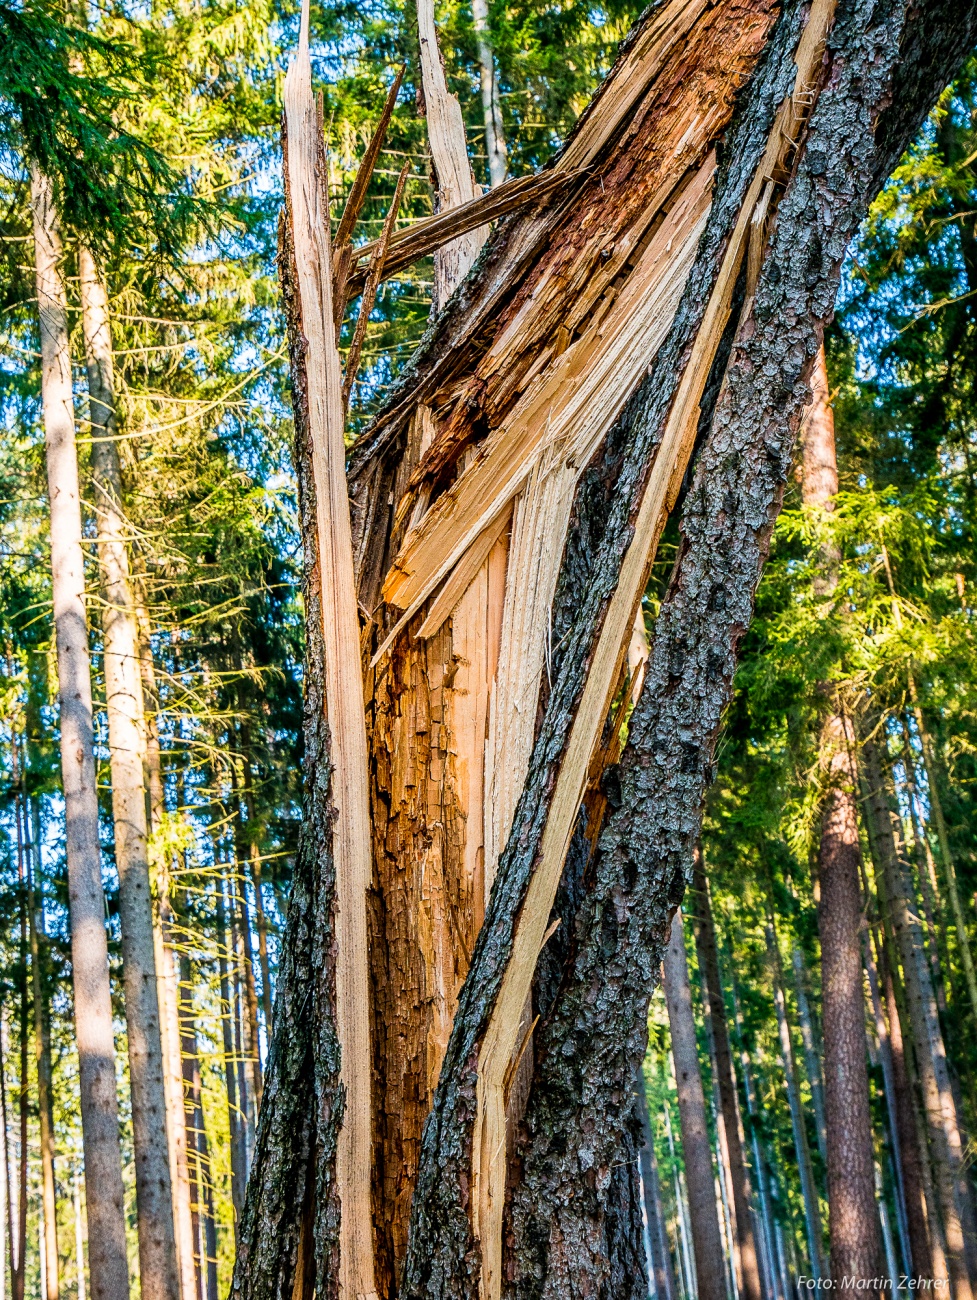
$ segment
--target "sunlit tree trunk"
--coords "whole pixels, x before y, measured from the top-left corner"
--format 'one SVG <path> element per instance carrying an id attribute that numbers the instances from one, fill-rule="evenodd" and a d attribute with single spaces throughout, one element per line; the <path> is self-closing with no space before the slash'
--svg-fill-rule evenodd
<path id="1" fill-rule="evenodd" d="M 639 1155 L 650 1251 L 650 1267 L 654 1282 L 656 1300 L 677 1300 L 677 1295 L 661 1192 L 660 1176 L 654 1142 L 654 1134 L 649 1111 L 646 1087 L 643 1074 L 637 1075 L 638 1111 L 642 1129 L 643 1140 Z"/>
<path id="2" fill-rule="evenodd" d="M 722 1240 L 718 1215 L 713 1168 L 703 1086 L 698 1054 L 696 1029 L 684 941 L 682 911 L 677 909 L 672 921 L 670 937 L 663 957 L 663 976 L 677 1085 L 683 1156 L 688 1193 L 698 1293 L 702 1300 L 726 1300 L 726 1284 Z"/>
<path id="3" fill-rule="evenodd" d="M 192 995 L 193 971 L 189 957 L 184 953 L 181 957 L 180 977 L 182 1054 L 188 1131 L 191 1135 L 191 1149 L 193 1154 L 196 1215 L 198 1222 L 197 1252 L 200 1264 L 200 1300 L 218 1300 L 217 1249 L 213 1199 L 212 1173 L 208 1139 L 202 1103 L 200 1064 Z"/>
<path id="4" fill-rule="evenodd" d="M 90 253 L 83 247 L 78 251 L 92 438 L 92 470 L 102 596 L 105 683 L 119 897 L 137 1197 L 142 1300 L 180 1300 L 180 1287 L 167 1130 L 167 1111 L 152 903 L 147 851 L 147 818 L 144 772 L 145 745 L 138 633 L 130 579 L 120 462 L 118 457 L 111 329 L 106 287 Z"/>
<path id="5" fill-rule="evenodd" d="M 81 515 L 65 293 L 61 267 L 62 251 L 50 181 L 36 170 L 31 177 L 36 279 L 41 330 L 42 395 L 51 519 L 52 586 L 59 686 L 61 764 L 66 808 L 66 833 L 75 1027 L 79 1058 L 92 1300 L 126 1300 L 129 1288 L 115 1073 L 115 1063 L 94 765 L 91 678 L 87 628 Z"/>
<path id="6" fill-rule="evenodd" d="M 54 1129 L 52 1065 L 47 1003 L 45 995 L 42 961 L 46 938 L 44 926 L 43 898 L 39 870 L 39 846 L 34 843 L 34 871 L 28 870 L 28 908 L 30 923 L 30 944 L 38 1113 L 41 1163 L 45 1274 L 47 1300 L 58 1300 L 60 1292 L 60 1274 L 57 1232 L 57 1212 L 55 1170 L 55 1133 Z"/>
<path id="7" fill-rule="evenodd" d="M 772 914 L 765 927 L 768 961 L 773 984 L 773 993 L 780 1047 L 780 1057 L 784 1070 L 795 1152 L 797 1158 L 804 1208 L 806 1233 L 812 1276 L 824 1279 L 826 1272 L 819 1202 L 814 1179 L 804 1113 L 801 1099 L 794 1045 L 787 1013 L 781 957 Z"/>
<path id="8" fill-rule="evenodd" d="M 825 1094 L 823 1115 L 818 1115 L 819 1140 L 824 1142 L 827 1169 L 831 1271 L 836 1284 L 869 1281 L 881 1275 L 881 1250 L 875 1194 L 874 1153 L 866 1064 L 865 1010 L 859 930 L 862 919 L 857 803 L 856 736 L 838 698 L 820 733 L 823 791 L 818 862 L 818 919 L 820 935 Z M 834 424 L 823 350 L 819 354 L 813 385 L 813 400 L 802 425 L 802 501 L 825 528 L 839 487 Z M 832 597 L 837 586 L 839 554 L 830 536 L 823 542 L 813 589 L 824 598 Z M 816 1063 L 812 1091 L 817 1102 L 820 1083 Z"/>

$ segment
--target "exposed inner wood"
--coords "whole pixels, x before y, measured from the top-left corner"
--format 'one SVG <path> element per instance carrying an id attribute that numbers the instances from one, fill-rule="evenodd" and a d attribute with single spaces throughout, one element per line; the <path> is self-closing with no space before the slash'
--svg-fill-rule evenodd
<path id="1" fill-rule="evenodd" d="M 506 1081 L 519 1041 L 521 1019 L 545 937 L 562 868 L 585 789 L 588 771 L 612 698 L 661 531 L 681 485 L 693 444 L 704 387 L 730 313 L 734 285 L 748 247 L 758 205 L 763 204 L 765 213 L 772 196 L 767 183 L 782 174 L 816 90 L 816 76 L 834 9 L 834 0 L 815 0 L 796 55 L 797 73 L 795 89 L 779 110 L 765 153 L 744 202 L 667 421 L 663 439 L 644 490 L 632 540 L 623 563 L 618 584 L 607 611 L 560 769 L 539 855 L 516 928 L 511 955 L 480 1051 L 474 1148 L 475 1227 L 482 1249 L 482 1299 L 493 1300 L 502 1293 L 502 1218 L 506 1168 Z"/>
<path id="2" fill-rule="evenodd" d="M 370 666 L 372 804 L 376 895 L 373 916 L 376 1119 L 374 1158 L 380 1291 L 384 1292 L 402 1260 L 422 1131 L 460 987 L 525 776 L 549 654 L 549 616 L 578 476 L 640 380 L 671 325 L 709 211 L 716 141 L 729 123 L 736 92 L 750 73 L 772 22 L 771 6 L 736 0 L 713 7 L 677 0 L 646 20 L 557 165 L 577 177 L 532 211 L 512 219 L 442 319 L 466 339 L 449 374 L 437 357 L 422 358 L 414 387 L 365 437 L 351 469 L 362 609 L 374 609 L 382 585 L 390 607 L 376 611 L 382 646 Z M 516 1039 L 501 1070 L 500 1123 L 532 1061 L 528 984 L 514 1020 Z M 484 627 L 489 650 L 481 660 L 468 628 Z M 505 1134 L 495 1169 L 505 1181 Z M 615 646 L 611 691 L 623 667 Z"/>
<path id="3" fill-rule="evenodd" d="M 332 762 L 331 792 L 336 811 L 333 833 L 337 886 L 336 1026 L 342 1054 L 341 1073 L 345 1091 L 345 1110 L 338 1143 L 336 1170 L 341 1211 L 339 1295 L 345 1300 L 369 1300 L 376 1296 L 371 1225 L 371 1077 L 366 900 L 371 874 L 367 752 L 360 660 L 360 642 L 346 478 L 341 366 L 335 336 L 329 214 L 321 121 L 312 92 L 308 40 L 308 1 L 303 6 L 300 44 L 285 81 L 284 102 L 287 127 L 286 169 L 302 330 L 307 342 L 305 365 L 316 506 L 318 560 L 321 594 L 325 689 Z"/>

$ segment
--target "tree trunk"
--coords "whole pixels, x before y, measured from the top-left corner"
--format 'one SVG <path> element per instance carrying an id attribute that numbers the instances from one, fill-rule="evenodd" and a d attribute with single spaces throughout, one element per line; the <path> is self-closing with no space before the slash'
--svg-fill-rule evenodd
<path id="1" fill-rule="evenodd" d="M 781 1061 L 784 1069 L 794 1145 L 800 1178 L 811 1272 L 815 1278 L 822 1279 L 826 1274 L 818 1194 L 814 1181 L 804 1113 L 801 1100 L 793 1041 L 788 1020 L 779 947 L 771 915 L 766 927 L 766 940 L 780 1044 Z"/>
<path id="2" fill-rule="evenodd" d="M 675 912 L 663 961 L 663 975 L 677 1085 L 683 1157 L 688 1194 L 698 1292 L 701 1300 L 726 1300 L 724 1257 L 717 1207 L 710 1141 L 699 1061 L 696 1030 L 683 933 L 682 913 L 680 908 Z"/>
<path id="3" fill-rule="evenodd" d="M 935 998 L 916 904 L 898 848 L 882 770 L 875 744 L 869 739 L 863 746 L 867 790 L 866 811 L 872 825 L 872 842 L 878 853 L 877 882 L 899 949 L 906 989 L 915 1060 L 927 1125 L 937 1194 L 939 1198 L 948 1266 L 954 1295 L 969 1300 L 973 1293 L 973 1282 L 968 1272 L 965 1232 L 970 1191 L 962 1157 L 962 1145 Z"/>
<path id="4" fill-rule="evenodd" d="M 901 988 L 897 989 L 897 961 L 894 943 L 891 938 L 891 925 L 887 925 L 881 955 L 881 969 L 893 1055 L 893 1063 L 900 1109 L 900 1127 L 904 1134 L 902 1149 L 904 1170 L 909 1170 L 908 1177 L 912 1178 L 911 1166 L 914 1158 L 920 1191 L 918 1199 L 912 1202 L 916 1220 L 912 1240 L 918 1243 L 923 1263 L 914 1265 L 918 1271 L 924 1271 L 928 1260 L 932 1263 L 929 1275 L 949 1289 L 950 1281 L 946 1257 L 946 1245 L 939 1214 L 939 1202 L 934 1185 L 928 1146 L 926 1121 L 919 1103 L 916 1071 L 911 1067 L 912 1045 L 905 1040 L 902 1027 L 910 1022 Z"/>
<path id="5" fill-rule="evenodd" d="M 678 1300 L 661 1194 L 660 1176 L 654 1142 L 654 1133 L 649 1112 L 646 1086 L 643 1073 L 637 1075 L 638 1111 L 644 1140 L 640 1149 L 641 1175 L 650 1250 L 649 1262 L 654 1283 L 655 1300 Z"/>
<path id="6" fill-rule="evenodd" d="M 612 1220 L 622 1203 L 613 1174 L 629 1145 L 633 1076 L 645 1048 L 647 1004 L 671 909 L 680 901 L 734 664 L 785 480 L 812 364 L 849 240 L 887 174 L 966 49 L 976 26 L 970 9 L 843 0 L 830 39 L 831 4 L 784 10 L 732 0 L 708 8 L 679 1 L 648 13 L 555 167 L 567 188 L 498 228 L 472 275 L 456 290 L 402 383 L 353 456 L 349 480 L 361 610 L 377 611 L 365 633 L 373 827 L 373 1079 L 353 1102 L 396 1117 L 408 1136 L 424 1131 L 410 1163 L 379 1139 L 372 1173 L 378 1240 L 413 1195 L 400 1298 L 599 1296 L 611 1275 Z M 347 866 L 332 854 L 315 490 L 310 370 L 324 364 L 312 336 L 332 337 L 332 318 L 296 280 L 294 210 L 284 223 L 281 263 L 290 331 L 310 630 L 307 817 L 316 844 L 300 853 L 258 1139 L 235 1282 L 242 1300 L 303 1292 L 312 1257 L 319 1300 L 347 1294 L 336 1267 L 341 1225 L 335 1152 L 343 1105 L 336 1058 L 335 883 Z M 658 532 L 682 495 L 682 541 L 619 765 L 602 772 L 611 710 Z M 459 650 L 454 615 L 478 583 L 469 611 L 482 647 L 499 647 L 497 664 Z M 403 1053 L 390 1073 L 382 1039 L 405 987 Z M 586 870 L 553 911 L 571 840 Z M 403 979 L 447 975 L 434 1001 L 441 1019 L 430 1034 L 432 993 Z M 542 945 L 561 953 L 558 981 L 538 977 Z M 377 1285 L 389 1295 L 396 1272 L 378 1244 Z M 492 884 L 477 941 L 468 928 Z M 459 759 L 475 787 L 462 805 Z M 473 671 L 463 699 L 454 667 Z M 725 138 L 720 169 L 711 151 Z"/>
<path id="7" fill-rule="evenodd" d="M 28 910 L 30 922 L 30 946 L 36 1067 L 37 1076 L 44 1238 L 42 1244 L 44 1257 L 47 1300 L 60 1300 L 60 1274 L 58 1249 L 55 1170 L 55 1148 L 50 1037 L 42 965 L 42 945 L 46 946 L 42 895 L 39 871 L 39 847 L 35 842 L 34 865 L 38 871 L 36 886 L 34 874 L 28 866 Z"/>
<path id="8" fill-rule="evenodd" d="M 814 1023 L 806 986 L 806 974 L 802 951 L 796 943 L 791 953 L 794 982 L 794 987 L 806 1069 L 810 1085 L 816 1124 L 818 1147 L 822 1160 L 827 1164 L 827 1132 L 821 1059 L 816 1040 Z"/>
<path id="9" fill-rule="evenodd" d="M 818 906 L 822 977 L 822 1022 L 824 1027 L 825 1107 L 831 1274 L 837 1286 L 871 1280 L 883 1275 L 875 1190 L 874 1151 L 866 1059 L 865 1006 L 859 932 L 862 921 L 854 749 L 857 741 L 849 718 L 832 714 L 822 732 L 822 757 L 830 784 L 822 812 L 819 863 L 819 897 Z"/>
<path id="10" fill-rule="evenodd" d="M 78 1175 L 76 1171 L 72 1183 L 72 1194 L 74 1221 L 76 1284 L 76 1300 L 86 1300 L 86 1278 L 84 1240 Z"/>
<path id="11" fill-rule="evenodd" d="M 750 1190 L 743 1150 L 735 1073 L 719 965 L 719 956 L 708 885 L 702 861 L 701 850 L 697 849 L 692 882 L 696 918 L 695 933 L 713 1051 L 715 1073 L 728 1157 L 736 1233 L 739 1247 L 740 1265 L 738 1282 L 744 1300 L 763 1300 L 757 1250 L 750 1207 Z"/>
<path id="12" fill-rule="evenodd" d="M 0 1114 L 2 1114 L 3 1132 L 4 1188 L 4 1198 L 6 1213 L 7 1260 L 9 1264 L 12 1290 L 14 1285 L 16 1262 L 16 1248 L 14 1206 L 14 1194 L 12 1182 L 11 1156 L 9 1139 L 6 1072 L 3 1041 L 6 1022 L 0 1013 Z M 6 1276 L 5 1269 L 0 1269 L 2 1273 Z"/>
<path id="13" fill-rule="evenodd" d="M 862 920 L 859 871 L 861 862 L 858 835 L 856 745 L 854 729 L 837 702 L 821 728 L 821 762 L 825 786 L 820 825 L 818 919 L 821 952 L 825 1091 L 823 1117 L 818 1115 L 818 1130 L 825 1133 L 831 1272 L 837 1286 L 881 1277 L 882 1260 L 875 1195 L 874 1152 L 866 1062 L 865 1011 L 859 929 Z M 833 510 L 838 484 L 834 423 L 822 348 L 818 355 L 812 402 L 802 425 L 802 501 L 807 508 L 825 515 Z M 837 587 L 839 554 L 832 541 L 824 543 L 813 589 L 823 596 L 831 596 Z M 811 1088 L 817 1100 L 818 1073 Z"/>
<path id="14" fill-rule="evenodd" d="M 18 858 L 19 955 L 17 978 L 19 998 L 19 1055 L 18 1110 L 19 1118 L 18 1155 L 17 1267 L 12 1276 L 13 1300 L 24 1300 L 26 1280 L 29 1140 L 29 1116 L 30 1106 L 28 1073 L 30 1013 L 28 971 L 28 892 L 23 847 L 20 843 Z"/>
<path id="15" fill-rule="evenodd" d="M 231 1187 L 235 1224 L 238 1228 L 243 1210 L 247 1175 L 246 1100 L 239 1095 L 238 1078 L 238 1056 L 234 1040 L 235 1004 L 231 974 L 234 951 L 227 922 L 224 877 L 219 877 L 217 883 L 218 958 L 222 1039 L 231 1151 Z"/>
<path id="16" fill-rule="evenodd" d="M 493 188 L 505 180 L 507 168 L 507 153 L 503 125 L 496 67 L 489 26 L 489 12 L 487 0 L 473 0 L 472 11 L 478 52 L 480 88 L 485 134 L 485 145 L 490 183 Z"/>
<path id="17" fill-rule="evenodd" d="M 180 985 L 181 1045 L 188 1131 L 192 1139 L 190 1144 L 194 1161 L 194 1180 L 197 1191 L 196 1212 L 199 1222 L 200 1300 L 218 1300 L 217 1251 L 213 1198 L 213 1175 L 210 1162 L 209 1146 L 202 1103 L 199 1057 L 192 996 L 192 969 L 189 957 L 185 953 L 181 958 Z"/>
<path id="18" fill-rule="evenodd" d="M 130 579 L 116 431 L 112 344 L 107 293 L 90 253 L 82 246 L 79 261 L 92 438 L 92 469 L 103 607 L 104 667 L 120 914 L 138 1215 L 141 1300 L 179 1300 L 180 1290 L 167 1133 L 167 1114 L 151 895 L 147 851 L 147 825 L 144 769 L 145 747 L 138 633 Z"/>
<path id="19" fill-rule="evenodd" d="M 119 1138 L 113 1031 L 101 869 L 93 744 L 91 678 L 85 605 L 81 516 L 65 294 L 60 266 L 62 253 L 50 181 L 35 170 L 32 181 L 36 277 L 41 327 L 42 393 L 51 517 L 52 582 L 58 669 L 62 776 L 66 807 L 66 835 L 76 1038 L 78 1043 L 92 1300 L 127 1300 L 129 1287 Z"/>

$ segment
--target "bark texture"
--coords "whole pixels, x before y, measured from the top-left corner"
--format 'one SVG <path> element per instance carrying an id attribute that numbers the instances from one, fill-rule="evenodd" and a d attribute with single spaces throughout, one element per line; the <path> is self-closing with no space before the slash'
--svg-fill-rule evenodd
<path id="1" fill-rule="evenodd" d="M 75 1027 L 78 1046 L 92 1300 L 127 1300 L 129 1290 L 112 1018 L 93 750 L 92 692 L 85 599 L 82 530 L 65 291 L 61 270 L 62 250 L 50 180 L 36 171 L 32 176 L 36 279 L 41 329 L 42 397 L 51 517 L 52 588 L 57 652 L 62 777 L 66 808 L 66 833 Z"/>
<path id="2" fill-rule="evenodd" d="M 866 1056 L 865 1005 L 859 934 L 862 918 L 859 875 L 860 857 L 856 802 L 857 774 L 854 768 L 856 737 L 849 717 L 833 714 L 822 735 L 822 753 L 828 767 L 829 788 L 822 813 L 819 870 L 820 890 L 818 908 L 821 957 L 830 1257 L 832 1277 L 837 1287 L 883 1276 L 875 1194 L 874 1154 Z"/>
<path id="3" fill-rule="evenodd" d="M 323 1300 L 331 1300 L 338 1295 L 338 1199 L 335 1188 L 335 1157 L 343 1107 L 338 1040 L 335 1030 L 335 932 L 334 928 L 335 872 L 331 848 L 334 812 L 330 795 L 329 731 L 325 716 L 321 602 L 316 537 L 316 505 L 312 473 L 304 364 L 304 341 L 294 288 L 294 268 L 290 230 L 281 222 L 279 264 L 289 334 L 292 395 L 296 421 L 296 457 L 304 551 L 304 589 L 308 621 L 304 721 L 305 816 L 297 856 L 276 991 L 273 1026 L 253 1163 L 241 1222 L 232 1294 L 245 1300 L 311 1300 L 312 1290 Z"/>
<path id="4" fill-rule="evenodd" d="M 697 1037 L 685 949 L 682 909 L 675 910 L 663 960 L 663 976 L 667 1005 L 681 1125 L 682 1148 L 688 1197 L 698 1294 L 700 1300 L 726 1300 L 726 1287 L 723 1245 L 719 1222 L 710 1140 L 706 1117 L 705 1099 L 698 1056 Z"/>

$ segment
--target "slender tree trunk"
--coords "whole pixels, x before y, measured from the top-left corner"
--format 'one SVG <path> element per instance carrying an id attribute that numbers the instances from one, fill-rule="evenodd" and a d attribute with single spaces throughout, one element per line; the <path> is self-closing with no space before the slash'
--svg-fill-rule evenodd
<path id="1" fill-rule="evenodd" d="M 6 1029 L 6 1020 L 0 1014 L 0 1112 L 2 1110 L 3 1136 L 4 1184 L 4 1197 L 6 1212 L 7 1257 L 9 1265 L 12 1291 L 15 1285 L 15 1271 L 17 1264 L 13 1177 L 12 1173 L 8 1118 L 5 1054 L 3 1040 Z"/>
<path id="2" fill-rule="evenodd" d="M 195 1213 L 199 1222 L 198 1248 L 201 1267 L 200 1288 L 201 1300 L 218 1300 L 217 1253 L 209 1146 L 203 1110 L 199 1056 L 192 997 L 192 969 L 189 957 L 185 953 L 181 958 L 181 975 L 180 979 L 182 1054 L 188 1128 L 192 1138 L 191 1147 L 194 1158 Z"/>
<path id="3" fill-rule="evenodd" d="M 973 1282 L 969 1275 L 964 1227 L 969 1193 L 963 1164 L 960 1131 L 948 1075 L 946 1056 L 918 913 L 899 853 L 881 766 L 874 742 L 868 739 L 863 746 L 867 790 L 866 811 L 872 825 L 872 841 L 879 854 L 877 882 L 899 949 L 905 982 L 915 1058 L 930 1142 L 930 1150 L 942 1217 L 948 1265 L 954 1296 L 969 1300 L 973 1294 Z"/>
<path id="4" fill-rule="evenodd" d="M 930 1276 L 945 1289 L 950 1289 L 950 1280 L 946 1257 L 946 1246 L 939 1213 L 939 1201 L 934 1184 L 928 1148 L 926 1122 L 917 1099 L 916 1080 L 910 1066 L 911 1046 L 904 1040 L 903 1025 L 909 1023 L 907 1010 L 896 989 L 896 958 L 887 937 L 880 953 L 882 983 L 893 1054 L 893 1064 L 903 1169 L 907 1182 L 907 1215 L 915 1269 L 918 1275 Z"/>
<path id="5" fill-rule="evenodd" d="M 51 523 L 53 598 L 58 660 L 61 758 L 65 799 L 75 1025 L 78 1045 L 93 1300 L 124 1300 L 129 1294 L 111 1007 L 94 765 L 91 678 L 85 605 L 81 516 L 65 294 L 60 266 L 62 253 L 50 181 L 35 170 L 32 181 L 36 276 L 41 326 L 42 385 Z"/>
<path id="6" fill-rule="evenodd" d="M 941 944 L 940 933 L 942 917 L 942 907 L 934 860 L 920 806 L 920 796 L 910 732 L 905 714 L 900 714 L 900 721 L 903 738 L 902 760 L 905 772 L 914 852 L 923 901 L 933 982 L 939 992 L 944 985 L 941 956 L 941 947 L 945 952 L 945 944 Z M 941 1005 L 941 1013 L 946 1009 Z"/>
<path id="7" fill-rule="evenodd" d="M 75 1171 L 72 1182 L 72 1194 L 74 1221 L 74 1236 L 76 1279 L 76 1300 L 86 1300 L 86 1271 L 83 1227 L 78 1173 Z"/>
<path id="8" fill-rule="evenodd" d="M 675 1282 L 661 1193 L 661 1184 L 644 1076 L 639 1072 L 637 1079 L 638 1111 L 642 1129 L 643 1142 L 640 1152 L 642 1184 L 650 1250 L 650 1262 L 656 1300 L 677 1300 Z"/>
<path id="9" fill-rule="evenodd" d="M 242 725 L 239 736 L 241 744 L 244 785 L 244 801 L 250 830 L 248 837 L 248 861 L 254 890 L 262 984 L 262 1004 L 267 1038 L 270 1042 L 272 1019 L 272 987 L 267 939 L 268 923 L 264 905 L 261 848 L 256 835 L 257 820 L 253 770 L 250 753 L 250 732 L 248 727 Z"/>
<path id="10" fill-rule="evenodd" d="M 28 869 L 28 909 L 30 920 L 30 940 L 36 1068 L 37 1072 L 44 1238 L 43 1243 L 47 1300 L 60 1300 L 60 1275 L 57 1234 L 55 1166 L 55 1147 L 50 1037 L 42 967 L 42 953 L 45 942 L 43 903 L 39 873 L 35 886 L 33 873 Z M 35 865 L 39 866 L 39 846 L 35 845 Z"/>
<path id="11" fill-rule="evenodd" d="M 147 823 L 143 765 L 145 749 L 138 632 L 132 597 L 122 500 L 122 481 L 116 442 L 113 360 L 107 293 L 90 253 L 82 246 L 79 259 L 92 440 L 92 464 L 103 609 L 104 664 L 121 928 L 138 1214 L 141 1291 L 143 1300 L 179 1300 L 180 1291 L 167 1134 L 167 1113 L 150 882 L 147 853 Z"/>
<path id="12" fill-rule="evenodd" d="M 218 957 L 223 1055 L 228 1106 L 228 1118 L 230 1134 L 232 1199 L 236 1228 L 239 1223 L 244 1203 L 244 1195 L 247 1178 L 247 1159 L 244 1100 L 239 1096 L 237 1055 L 234 1042 L 235 1002 L 229 970 L 233 955 L 227 921 L 224 879 L 220 876 L 217 883 Z"/>
<path id="13" fill-rule="evenodd" d="M 681 908 L 677 909 L 672 922 L 669 942 L 664 955 L 664 981 L 678 1093 L 683 1155 L 688 1193 L 698 1292 L 701 1300 L 726 1300 L 725 1269 L 703 1087 L 699 1062 L 696 1031 L 684 940 Z"/>
<path id="14" fill-rule="evenodd" d="M 232 763 L 232 787 L 237 807 L 234 828 L 236 856 L 235 870 L 231 882 L 232 898 L 237 929 L 241 944 L 239 973 L 242 989 L 242 1024 L 244 1033 L 245 1067 L 249 1095 L 253 1102 L 254 1114 L 249 1121 L 252 1128 L 261 1102 L 262 1074 L 252 931 L 246 881 L 252 846 L 247 841 L 244 813 L 245 805 L 236 764 Z"/>
<path id="15" fill-rule="evenodd" d="M 772 915 L 766 924 L 766 942 L 772 981 L 782 1063 L 784 1068 L 794 1145 L 799 1169 L 805 1216 L 805 1223 L 811 1271 L 815 1278 L 824 1278 L 826 1274 L 819 1203 L 814 1180 L 804 1114 L 801 1101 L 793 1041 L 788 1021 L 781 958 Z"/>
<path id="16" fill-rule="evenodd" d="M 806 1070 L 810 1085 L 816 1124 L 818 1147 L 823 1161 L 827 1162 L 827 1131 L 821 1059 L 816 1038 L 814 1022 L 806 986 L 806 974 L 803 955 L 799 946 L 795 944 L 791 950 L 794 985 Z"/>
<path id="17" fill-rule="evenodd" d="M 159 974 L 159 997 L 167 1118 L 167 1131 L 177 1256 L 183 1300 L 187 1300 L 195 1294 L 194 1236 L 189 1161 L 189 1141 L 185 1114 L 178 979 L 175 950 L 175 918 L 170 888 L 170 869 L 166 862 L 157 869 L 157 923 L 154 929 L 157 970 Z"/>
<path id="18" fill-rule="evenodd" d="M 917 1225 L 911 1223 L 912 1214 L 922 1214 L 923 1239 L 920 1245 L 923 1276 L 933 1277 L 925 1233 L 925 1206 L 923 1202 L 918 1169 L 914 1163 L 918 1158 L 918 1151 L 911 1152 L 908 1171 L 905 1166 L 905 1156 L 899 1122 L 895 1059 L 890 1032 L 884 1013 L 878 972 L 872 950 L 870 933 L 867 928 L 862 933 L 863 959 L 868 980 L 872 1013 L 878 1042 L 891 1145 L 898 1229 L 903 1252 L 903 1264 L 907 1274 L 914 1275 L 916 1249 L 913 1235 Z"/>
<path id="19" fill-rule="evenodd" d="M 473 0 L 472 10 L 479 61 L 480 90 L 485 134 L 485 143 L 490 184 L 493 188 L 505 180 L 507 168 L 507 154 L 502 117 L 497 73 L 489 26 L 489 13 L 488 0 Z"/>
<path id="20" fill-rule="evenodd" d="M 740 1261 L 740 1278 L 743 1300 L 762 1300 L 759 1264 L 750 1206 L 750 1190 L 743 1150 L 735 1073 L 719 964 L 718 948 L 707 879 L 703 867 L 700 848 L 695 857 L 693 883 L 696 920 L 695 932 L 713 1048 L 716 1081 L 728 1155 L 734 1214 Z"/>
<path id="21" fill-rule="evenodd" d="M 30 1012 L 29 1007 L 28 976 L 28 894 L 23 845 L 18 842 L 18 901 L 19 923 L 18 1001 L 19 1057 L 18 1106 L 19 1121 L 18 1154 L 17 1268 L 12 1275 L 13 1300 L 24 1300 L 26 1280 L 26 1247 L 27 1237 L 29 1113 L 28 1050 Z"/>
<path id="22" fill-rule="evenodd" d="M 866 1059 L 865 1010 L 859 931 L 862 921 L 859 870 L 860 865 L 854 760 L 855 734 L 849 718 L 836 714 L 828 718 L 822 733 L 822 757 L 830 783 L 822 814 L 819 866 L 819 927 L 821 943 L 829 1225 L 832 1276 L 839 1287 L 845 1279 L 867 1282 L 883 1274 L 875 1193 L 874 1154 Z"/>

